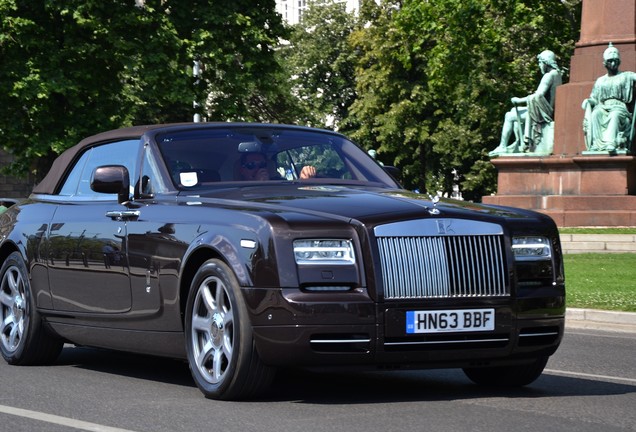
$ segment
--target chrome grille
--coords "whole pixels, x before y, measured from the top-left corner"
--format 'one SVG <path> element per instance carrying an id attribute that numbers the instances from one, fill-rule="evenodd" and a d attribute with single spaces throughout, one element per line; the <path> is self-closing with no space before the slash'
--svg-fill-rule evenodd
<path id="1" fill-rule="evenodd" d="M 382 277 L 385 299 L 441 298 L 489 297 L 508 296 L 509 290 L 506 281 L 506 265 L 502 234 L 492 229 L 473 230 L 480 233 L 476 235 L 462 234 L 470 231 L 473 224 L 483 229 L 483 222 L 462 221 L 461 226 L 443 235 L 380 235 L 384 232 L 396 233 L 401 226 L 393 223 L 390 229 L 375 228 L 380 254 Z M 453 221 L 444 220 L 444 227 L 451 226 Z M 412 227 L 412 221 L 408 224 L 404 224 L 403 228 Z"/>

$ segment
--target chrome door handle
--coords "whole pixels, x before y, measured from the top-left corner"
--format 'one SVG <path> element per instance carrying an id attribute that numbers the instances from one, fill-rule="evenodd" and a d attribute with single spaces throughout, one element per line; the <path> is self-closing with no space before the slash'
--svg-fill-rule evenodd
<path id="1" fill-rule="evenodd" d="M 106 216 L 114 220 L 120 221 L 124 220 L 128 220 L 137 219 L 140 215 L 140 211 L 136 210 L 126 210 L 124 211 L 107 211 Z"/>

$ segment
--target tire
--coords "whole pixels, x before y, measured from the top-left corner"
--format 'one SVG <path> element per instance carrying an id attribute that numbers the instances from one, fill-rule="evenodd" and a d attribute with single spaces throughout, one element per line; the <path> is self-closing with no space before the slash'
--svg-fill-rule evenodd
<path id="1" fill-rule="evenodd" d="M 59 355 L 63 346 L 63 341 L 48 332 L 44 325 L 36 308 L 31 288 L 30 281 L 26 266 L 19 252 L 12 252 L 4 262 L 0 271 L 0 351 L 6 362 L 13 365 L 39 365 L 53 363 Z"/>
<path id="2" fill-rule="evenodd" d="M 467 368 L 463 369 L 466 376 L 475 383 L 479 385 L 505 387 L 518 387 L 527 385 L 535 381 L 542 373 L 547 363 L 548 357 L 541 357 L 527 364 L 508 366 L 477 368 Z"/>
<path id="3" fill-rule="evenodd" d="M 186 306 L 185 329 L 187 358 L 194 381 L 206 398 L 225 400 L 234 400 L 245 399 L 256 396 L 270 385 L 275 370 L 263 365 L 256 349 L 245 303 L 238 282 L 231 269 L 220 260 L 210 259 L 201 266 L 193 279 Z"/>

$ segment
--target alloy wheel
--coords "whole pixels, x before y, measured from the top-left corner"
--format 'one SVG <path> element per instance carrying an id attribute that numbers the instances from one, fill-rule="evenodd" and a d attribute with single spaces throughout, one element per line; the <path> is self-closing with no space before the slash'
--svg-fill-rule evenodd
<path id="1" fill-rule="evenodd" d="M 191 340 L 196 367 L 205 380 L 212 384 L 216 384 L 223 380 L 225 374 L 231 362 L 233 351 L 234 314 L 232 305 L 227 292 L 227 288 L 222 280 L 214 276 L 208 276 L 198 287 L 192 312 Z"/>
<path id="2" fill-rule="evenodd" d="M 24 281 L 18 267 L 12 266 L 7 269 L 2 279 L 0 287 L 0 303 L 1 307 L 0 318 L 0 336 L 1 342 L 6 351 L 11 352 L 15 352 L 18 348 L 23 338 L 28 318 L 27 309 L 27 300 L 25 294 Z"/>

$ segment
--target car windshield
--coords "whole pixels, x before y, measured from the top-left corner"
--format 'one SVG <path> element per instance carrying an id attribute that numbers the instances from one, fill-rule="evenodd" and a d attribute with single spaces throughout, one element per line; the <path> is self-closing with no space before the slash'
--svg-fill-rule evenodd
<path id="1" fill-rule="evenodd" d="M 155 139 L 166 165 L 177 188 L 184 190 L 198 189 L 228 182 L 265 181 L 273 182 L 308 181 L 320 183 L 370 185 L 393 188 L 398 186 L 391 176 L 359 147 L 341 135 L 298 128 L 256 127 L 242 127 L 224 128 L 212 127 L 207 129 L 183 130 L 158 134 Z"/>

